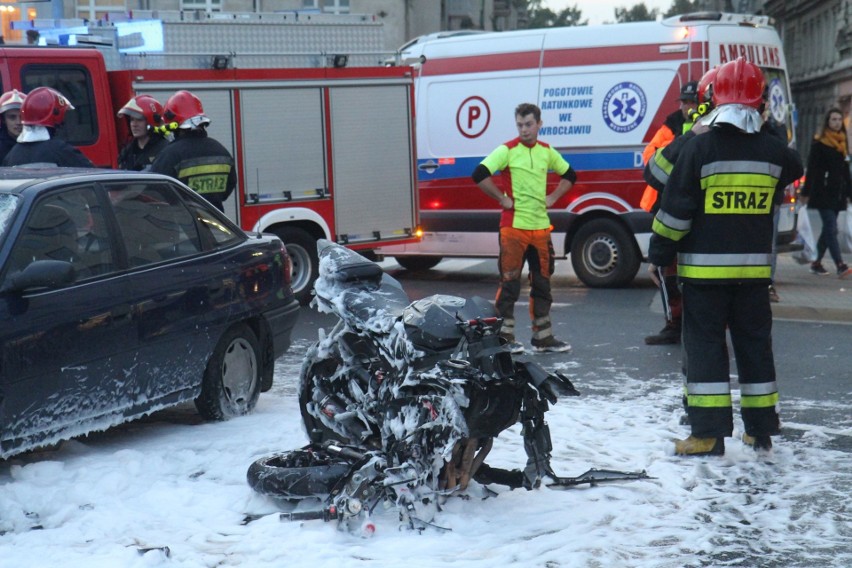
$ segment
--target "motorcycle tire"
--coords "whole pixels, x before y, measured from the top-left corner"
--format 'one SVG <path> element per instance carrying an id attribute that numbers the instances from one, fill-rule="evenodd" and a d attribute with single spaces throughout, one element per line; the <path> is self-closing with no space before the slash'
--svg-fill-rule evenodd
<path id="1" fill-rule="evenodd" d="M 259 459 L 252 463 L 247 472 L 247 480 L 252 489 L 261 494 L 281 499 L 296 500 L 311 498 L 326 498 L 334 487 L 351 472 L 353 464 L 345 459 L 315 450 L 300 449 L 268 456 Z"/>

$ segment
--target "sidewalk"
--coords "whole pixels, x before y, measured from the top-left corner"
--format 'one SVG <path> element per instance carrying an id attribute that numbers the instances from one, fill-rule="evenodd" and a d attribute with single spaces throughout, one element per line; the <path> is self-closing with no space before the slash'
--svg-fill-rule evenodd
<path id="1" fill-rule="evenodd" d="M 780 302 L 772 304 L 773 315 L 775 319 L 785 319 L 811 321 L 852 323 L 852 275 L 840 280 L 835 273 L 835 267 L 831 260 L 823 260 L 826 269 L 830 271 L 829 275 L 821 276 L 810 273 L 808 264 L 802 265 L 797 263 L 789 252 L 778 255 L 775 283 L 775 287 L 780 297 Z"/>

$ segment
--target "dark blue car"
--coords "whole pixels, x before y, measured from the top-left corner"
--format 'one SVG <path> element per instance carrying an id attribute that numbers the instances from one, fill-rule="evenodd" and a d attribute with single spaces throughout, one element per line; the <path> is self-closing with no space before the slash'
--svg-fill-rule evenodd
<path id="1" fill-rule="evenodd" d="M 198 195 L 171 178 L 152 174 L 96 170 L 0 168 L 0 441 L 0 459 L 42 445 L 107 427 L 192 399 L 203 418 L 218 420 L 249 413 L 262 392 L 272 387 L 273 361 L 288 349 L 299 309 L 290 287 L 290 262 L 283 244 L 275 235 L 248 235 Z"/>

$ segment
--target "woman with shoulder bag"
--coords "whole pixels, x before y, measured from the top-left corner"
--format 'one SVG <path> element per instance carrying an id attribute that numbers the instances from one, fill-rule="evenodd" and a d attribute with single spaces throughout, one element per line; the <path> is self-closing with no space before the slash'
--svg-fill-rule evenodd
<path id="1" fill-rule="evenodd" d="M 847 204 L 852 198 L 852 182 L 848 161 L 847 136 L 842 113 L 838 108 L 831 108 L 826 114 L 820 134 L 816 136 L 811 146 L 806 171 L 806 180 L 801 193 L 803 203 L 807 204 L 809 209 L 817 209 L 823 226 L 817 242 L 817 259 L 811 264 L 810 271 L 815 274 L 822 275 L 828 274 L 821 261 L 827 249 L 836 266 L 838 275 L 841 279 L 850 274 L 852 270 L 843 261 L 838 240 L 837 220 L 840 211 L 846 210 Z"/>

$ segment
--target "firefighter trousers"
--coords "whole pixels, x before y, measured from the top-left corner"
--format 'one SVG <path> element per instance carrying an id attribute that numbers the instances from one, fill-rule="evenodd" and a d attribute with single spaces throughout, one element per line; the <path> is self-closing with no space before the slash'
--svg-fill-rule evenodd
<path id="1" fill-rule="evenodd" d="M 679 281 L 677 271 L 677 261 L 663 268 L 663 280 L 660 285 L 662 300 L 665 306 L 669 308 L 665 310 L 667 323 L 680 327 L 682 316 L 682 303 L 681 292 L 679 288 Z"/>
<path id="2" fill-rule="evenodd" d="M 549 316 L 552 300 L 550 279 L 555 266 L 553 246 L 550 237 L 551 229 L 525 230 L 502 226 L 500 230 L 500 250 L 498 264 L 501 279 L 495 303 L 498 313 L 504 320 L 503 329 L 508 333 L 514 333 L 514 306 L 519 297 L 521 288 L 521 277 L 524 261 L 528 263 L 530 290 L 530 314 L 533 324 L 533 330 L 549 331 L 551 327 Z"/>
<path id="3" fill-rule="evenodd" d="M 693 436 L 702 438 L 731 436 L 733 432 L 733 415 L 730 388 L 730 371 L 725 328 L 729 331 L 738 373 L 741 393 L 741 411 L 746 433 L 752 436 L 762 436 L 778 434 L 780 425 L 777 409 L 778 394 L 771 340 L 772 316 L 765 282 L 758 284 L 695 284 L 687 281 L 682 284 L 683 310 L 683 343 L 685 348 L 688 414 Z"/>

